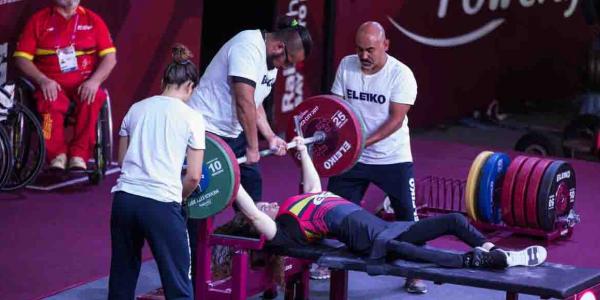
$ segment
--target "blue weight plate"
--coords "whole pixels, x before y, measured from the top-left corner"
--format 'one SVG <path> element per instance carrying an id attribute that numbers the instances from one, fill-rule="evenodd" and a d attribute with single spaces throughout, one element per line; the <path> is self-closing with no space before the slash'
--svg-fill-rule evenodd
<path id="1" fill-rule="evenodd" d="M 482 221 L 497 224 L 501 222 L 501 204 L 499 191 L 502 186 L 502 181 L 510 163 L 510 159 L 509 156 L 503 153 L 493 153 L 488 159 L 483 166 L 480 177 L 477 201 L 477 211 Z"/>

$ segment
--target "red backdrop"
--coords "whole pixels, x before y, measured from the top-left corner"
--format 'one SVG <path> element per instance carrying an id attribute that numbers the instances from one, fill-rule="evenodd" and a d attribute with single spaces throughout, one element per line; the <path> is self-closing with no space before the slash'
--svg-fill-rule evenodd
<path id="1" fill-rule="evenodd" d="M 505 105 L 528 100 L 535 101 L 544 101 L 570 98 L 581 88 L 578 68 L 583 65 L 591 40 L 591 35 L 577 4 L 578 0 L 552 1 L 532 1 L 489 0 L 379 1 L 336 0 L 335 56 L 333 63 L 337 64 L 342 57 L 354 51 L 354 32 L 363 21 L 377 20 L 384 26 L 391 41 L 389 53 L 408 65 L 414 72 L 419 86 L 417 101 L 409 116 L 413 125 L 430 125 L 464 116 L 474 110 L 483 108 L 495 98 Z M 469 43 L 467 39 L 476 37 L 480 28 L 490 28 L 490 32 Z M 391 20 L 404 29 L 406 33 L 400 31 Z"/>
<path id="2" fill-rule="evenodd" d="M 326 71 L 334 72 L 341 57 L 354 52 L 354 32 L 363 21 L 376 20 L 383 24 L 391 41 L 390 53 L 412 68 L 419 84 L 419 92 L 416 104 L 409 114 L 413 126 L 430 125 L 464 116 L 474 110 L 483 108 L 494 99 L 499 99 L 503 105 L 525 101 L 569 100 L 582 86 L 578 70 L 583 64 L 591 41 L 591 34 L 583 19 L 577 0 L 549 1 L 519 0 L 410 1 L 402 0 L 387 1 L 331 0 L 278 0 L 276 12 L 293 14 L 309 28 L 315 42 L 314 50 L 306 62 L 295 69 L 280 72 L 274 97 L 275 128 L 282 133 L 290 111 L 300 100 L 329 90 L 331 74 Z M 203 0 L 128 0 L 118 1 L 84 0 L 83 4 L 100 14 L 108 24 L 118 48 L 118 65 L 106 84 L 112 93 L 115 110 L 115 122 L 117 126 L 130 104 L 157 91 L 159 87 L 160 72 L 168 60 L 168 47 L 175 41 L 185 42 L 199 58 L 200 54 Z M 29 15 L 50 1 L 17 0 L 0 6 L 0 82 L 5 72 L 6 62 L 2 54 L 13 50 L 18 33 Z M 335 18 L 331 47 L 327 49 L 327 24 L 330 20 L 326 13 L 326 5 L 331 2 L 335 5 Z M 14 75 L 8 59 L 9 77 Z M 333 58 L 328 60 L 327 51 L 333 51 Z"/>

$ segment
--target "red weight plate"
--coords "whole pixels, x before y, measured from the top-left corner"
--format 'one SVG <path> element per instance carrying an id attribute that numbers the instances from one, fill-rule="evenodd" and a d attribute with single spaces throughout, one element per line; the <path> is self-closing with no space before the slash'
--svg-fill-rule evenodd
<path id="1" fill-rule="evenodd" d="M 364 144 L 364 133 L 359 118 L 344 100 L 328 95 L 320 95 L 305 99 L 294 111 L 294 115 L 300 117 L 300 126 L 305 138 L 312 136 L 317 132 L 323 132 L 326 136 L 325 140 L 314 144 L 310 147 L 312 159 L 316 169 L 320 176 L 327 177 L 337 175 L 347 171 L 354 166 L 361 154 Z M 287 136 L 290 138 L 296 136 L 294 121 L 292 117 L 287 129 Z M 290 152 L 295 159 L 299 163 L 295 150 Z"/>
<path id="2" fill-rule="evenodd" d="M 186 208 L 188 213 L 188 217 L 194 219 L 204 219 L 220 212 L 230 206 L 236 197 L 240 183 L 240 170 L 235 156 L 231 149 L 222 139 L 211 133 L 206 133 L 206 148 L 204 152 L 203 169 L 203 176 L 205 179 L 204 187 L 195 189 L 192 193 L 186 200 Z"/>
<path id="3" fill-rule="evenodd" d="M 363 120 L 357 112 L 356 109 L 351 106 L 348 102 L 338 98 L 341 104 L 345 106 L 349 110 L 352 112 L 351 114 L 354 125 L 355 126 L 360 129 L 359 138 L 361 142 L 359 148 L 360 146 L 360 151 L 357 150 L 354 164 L 345 170 L 347 171 L 353 167 L 360 157 L 365 147 L 367 135 L 366 134 L 366 127 Z"/>
<path id="4" fill-rule="evenodd" d="M 536 166 L 533 171 L 529 179 L 528 183 L 526 199 L 526 223 L 528 227 L 533 228 L 540 228 L 537 220 L 537 197 L 540 185 L 545 172 L 547 168 L 552 162 L 552 160 L 546 159 L 542 159 Z"/>
<path id="5" fill-rule="evenodd" d="M 515 220 L 515 225 L 524 227 L 527 226 L 526 215 L 526 198 L 529 179 L 535 167 L 541 159 L 536 157 L 529 157 L 523 165 L 519 171 L 515 180 L 516 181 L 513 193 L 513 203 L 512 207 Z"/>
<path id="6" fill-rule="evenodd" d="M 231 162 L 232 167 L 234 176 L 233 189 L 233 195 L 229 202 L 227 206 L 231 205 L 234 201 L 236 199 L 241 181 L 241 174 L 239 165 L 237 162 L 237 158 L 235 154 L 229 145 L 223 140 L 218 136 L 209 132 L 206 132 L 206 138 L 210 138 L 220 145 L 225 152 L 228 156 Z M 205 160 L 206 162 L 206 157 Z"/>
<path id="7" fill-rule="evenodd" d="M 501 200 L 502 218 L 505 223 L 509 225 L 514 225 L 514 216 L 512 210 L 512 198 L 515 181 L 517 174 L 528 157 L 524 156 L 517 156 L 510 164 L 505 175 L 502 185 L 501 196 Z"/>

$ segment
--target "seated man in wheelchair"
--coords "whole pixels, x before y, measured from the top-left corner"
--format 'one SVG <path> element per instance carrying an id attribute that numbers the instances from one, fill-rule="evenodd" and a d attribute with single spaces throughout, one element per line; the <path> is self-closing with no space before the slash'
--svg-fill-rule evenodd
<path id="1" fill-rule="evenodd" d="M 478 268 L 501 269 L 514 266 L 536 266 L 544 262 L 547 256 L 546 248 L 539 246 L 532 246 L 520 251 L 509 251 L 500 249 L 490 242 L 460 214 L 447 214 L 416 221 L 387 222 L 368 212 L 359 206 L 330 192 L 322 191 L 320 179 L 315 169 L 302 138 L 296 137 L 295 141 L 298 145 L 297 149 L 301 156 L 304 194 L 289 197 L 282 204 L 261 202 L 255 204 L 245 190 L 240 186 L 236 202 L 239 208 L 256 230 L 265 236 L 269 245 L 284 247 L 304 247 L 327 237 L 335 238 L 346 244 L 348 250 L 357 255 L 366 257 L 374 264 L 380 264 L 387 258 L 398 258 L 428 262 L 450 268 Z M 473 249 L 465 253 L 455 253 L 424 247 L 424 243 L 444 235 L 454 235 Z"/>
<path id="2" fill-rule="evenodd" d="M 27 23 L 21 35 L 14 55 L 17 67 L 36 84 L 34 96 L 41 120 L 48 158 L 51 168 L 63 170 L 67 167 L 67 160 L 70 156 L 68 168 L 85 170 L 95 142 L 95 129 L 99 113 L 107 97 L 106 93 L 99 86 L 105 81 L 116 64 L 116 51 L 106 25 L 102 19 L 93 12 L 79 5 L 80 0 L 54 0 L 54 5 L 36 12 Z M 75 104 L 74 117 L 75 121 L 74 136 L 68 145 L 64 135 L 64 121 L 72 100 Z"/>

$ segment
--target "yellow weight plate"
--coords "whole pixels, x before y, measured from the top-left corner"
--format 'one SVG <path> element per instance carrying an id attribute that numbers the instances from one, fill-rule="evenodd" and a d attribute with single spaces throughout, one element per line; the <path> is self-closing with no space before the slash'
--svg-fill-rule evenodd
<path id="1" fill-rule="evenodd" d="M 465 191 L 465 202 L 468 216 L 473 220 L 477 220 L 476 210 L 479 180 L 481 171 L 483 166 L 487 160 L 494 152 L 488 151 L 484 151 L 477 155 L 477 156 L 473 162 L 469 171 L 466 184 Z"/>

